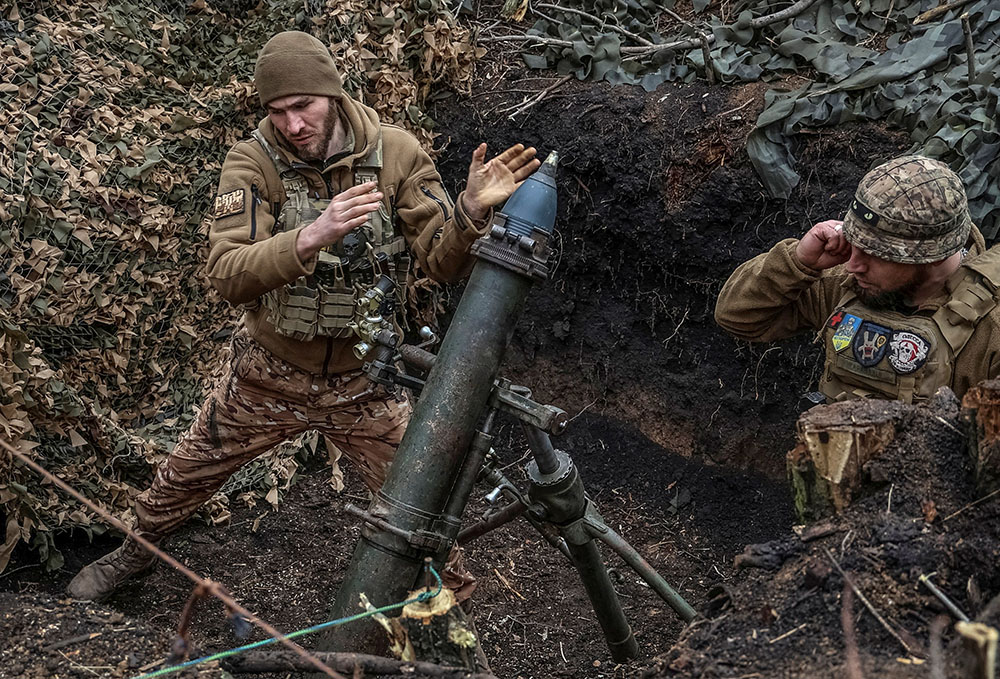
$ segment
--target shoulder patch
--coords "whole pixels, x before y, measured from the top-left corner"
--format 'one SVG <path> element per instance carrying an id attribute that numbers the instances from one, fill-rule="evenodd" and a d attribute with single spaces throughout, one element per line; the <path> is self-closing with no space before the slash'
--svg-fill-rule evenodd
<path id="1" fill-rule="evenodd" d="M 862 323 L 862 318 L 851 314 L 844 314 L 843 318 L 838 325 L 836 332 L 832 336 L 831 341 L 835 351 L 840 352 L 849 347 L 858 331 Z"/>
<path id="2" fill-rule="evenodd" d="M 240 188 L 218 196 L 215 198 L 213 215 L 216 219 L 239 214 L 245 211 L 245 189 Z"/>
<path id="3" fill-rule="evenodd" d="M 928 341 L 916 333 L 905 331 L 893 331 L 889 345 L 889 362 L 897 373 L 908 374 L 917 370 L 927 361 L 930 345 Z"/>

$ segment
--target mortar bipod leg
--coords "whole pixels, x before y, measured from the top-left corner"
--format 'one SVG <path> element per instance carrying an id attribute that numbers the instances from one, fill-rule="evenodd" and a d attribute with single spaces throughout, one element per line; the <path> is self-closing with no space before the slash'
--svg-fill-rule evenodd
<path id="1" fill-rule="evenodd" d="M 537 508 L 544 521 L 557 529 L 565 542 L 595 612 L 613 659 L 620 663 L 638 656 L 638 646 L 603 561 L 597 544 L 584 525 L 589 504 L 578 472 L 571 458 L 563 451 L 552 449 L 546 433 L 535 430 L 528 440 L 535 458 L 527 465 L 526 471 L 530 484 L 528 494 L 532 509 Z"/>
<path id="2" fill-rule="evenodd" d="M 619 555 L 685 622 L 690 622 L 698 615 L 694 608 L 676 591 L 666 581 L 624 538 L 607 525 L 590 501 L 584 523 L 588 533 L 595 538 L 600 540 Z"/>

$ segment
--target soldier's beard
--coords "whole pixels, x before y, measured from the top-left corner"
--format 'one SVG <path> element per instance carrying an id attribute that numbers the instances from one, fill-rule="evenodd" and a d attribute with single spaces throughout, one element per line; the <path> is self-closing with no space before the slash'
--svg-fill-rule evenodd
<path id="1" fill-rule="evenodd" d="M 337 104 L 331 99 L 327 115 L 323 123 L 322 128 L 314 141 L 304 147 L 298 148 L 298 155 L 305 160 L 325 160 L 328 156 L 329 145 L 332 139 L 339 114 Z"/>
<path id="2" fill-rule="evenodd" d="M 862 288 L 854 278 L 851 279 L 851 284 L 860 301 L 872 310 L 881 311 L 904 311 L 912 306 L 911 301 L 927 279 L 927 274 L 922 268 L 915 268 L 910 280 L 900 283 L 889 289 L 881 288 Z"/>

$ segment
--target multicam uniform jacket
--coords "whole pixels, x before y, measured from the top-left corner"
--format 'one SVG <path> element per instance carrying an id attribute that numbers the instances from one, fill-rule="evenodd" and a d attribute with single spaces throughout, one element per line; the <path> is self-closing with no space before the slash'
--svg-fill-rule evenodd
<path id="1" fill-rule="evenodd" d="M 948 386 L 960 397 L 977 382 L 1000 375 L 1000 309 L 996 293 L 1000 285 L 1000 247 L 987 250 L 981 233 L 974 226 L 968 241 L 969 254 L 938 296 L 905 313 L 869 309 L 853 294 L 849 275 L 841 265 L 821 272 L 805 267 L 795 256 L 798 239 L 787 239 L 737 268 L 720 292 L 715 312 L 716 323 L 737 337 L 751 341 L 776 341 L 808 330 L 817 331 L 825 344 L 826 358 L 819 388 L 827 397 L 835 400 L 870 397 L 899 399 L 908 403 L 929 398 L 938 387 Z"/>
<path id="2" fill-rule="evenodd" d="M 286 201 L 285 188 L 273 161 L 259 142 L 253 139 L 237 143 L 227 155 L 221 174 L 211 230 L 207 273 L 212 284 L 232 303 L 245 306 L 244 324 L 253 339 L 279 358 L 314 374 L 335 374 L 361 367 L 351 350 L 356 338 L 320 336 L 304 341 L 276 332 L 262 296 L 314 272 L 317 260 L 301 261 L 296 252 L 296 240 L 301 227 L 278 231 L 275 221 Z M 460 195 L 457 205 L 451 201 L 431 160 L 411 134 L 396 126 L 380 124 L 375 111 L 345 96 L 339 100 L 342 118 L 355 145 L 345 153 L 334 156 L 322 166 L 301 161 L 265 117 L 257 131 L 306 182 L 311 197 L 325 200 L 351 187 L 355 180 L 354 167 L 371 154 L 381 136 L 382 164 L 378 174 L 379 189 L 385 195 L 383 214 L 390 215 L 424 275 L 445 283 L 465 276 L 473 263 L 467 251 L 473 241 L 486 233 L 490 218 L 475 224 L 463 210 Z"/>

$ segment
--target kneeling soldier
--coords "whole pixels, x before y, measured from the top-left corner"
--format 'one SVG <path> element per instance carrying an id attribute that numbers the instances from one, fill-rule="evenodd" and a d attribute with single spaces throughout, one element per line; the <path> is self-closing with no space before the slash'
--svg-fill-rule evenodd
<path id="1" fill-rule="evenodd" d="M 737 337 L 752 341 L 774 341 L 808 330 L 819 332 L 826 346 L 825 366 L 818 388 L 827 399 L 871 398 L 896 399 L 909 403 L 929 398 L 940 386 L 949 386 L 960 398 L 971 385 L 1000 374 L 1000 310 L 997 306 L 1000 283 L 1000 248 L 986 249 L 983 237 L 970 218 L 965 190 L 958 176 L 942 163 L 920 156 L 903 156 L 875 168 L 862 179 L 843 222 L 831 220 L 814 225 L 801 240 L 787 239 L 736 269 L 721 291 L 714 314 L 719 325 Z"/>

